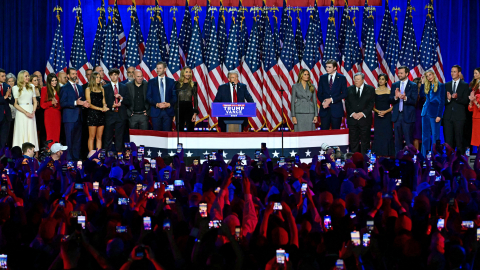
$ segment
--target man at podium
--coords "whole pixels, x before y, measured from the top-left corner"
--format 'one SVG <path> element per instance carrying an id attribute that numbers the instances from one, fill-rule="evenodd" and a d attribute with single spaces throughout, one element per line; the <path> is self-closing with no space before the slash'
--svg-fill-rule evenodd
<path id="1" fill-rule="evenodd" d="M 239 75 L 238 71 L 234 70 L 228 72 L 229 83 L 224 84 L 219 87 L 215 98 L 213 102 L 219 102 L 226 103 L 230 102 L 235 103 L 243 103 L 247 102 L 254 103 L 253 99 L 249 93 L 245 84 L 239 83 Z M 229 118 L 223 117 L 218 117 L 218 126 L 222 132 L 226 132 L 226 125 L 223 121 Z M 237 120 L 243 120 L 242 129 L 247 123 L 247 117 L 238 117 Z"/>

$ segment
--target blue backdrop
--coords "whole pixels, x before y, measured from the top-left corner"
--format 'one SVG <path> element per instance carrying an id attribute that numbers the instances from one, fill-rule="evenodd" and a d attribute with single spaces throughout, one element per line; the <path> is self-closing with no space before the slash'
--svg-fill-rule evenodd
<path id="1" fill-rule="evenodd" d="M 10 0 L 1 0 L 0 5 L 0 67 L 15 74 L 24 69 L 32 72 L 39 69 L 43 74 L 50 51 L 52 40 L 57 23 L 53 10 L 55 5 L 60 4 L 64 11 L 61 15 L 66 57 L 69 59 L 75 23 L 75 13 L 71 11 L 77 4 L 78 0 Z M 480 1 L 464 0 L 434 0 L 435 13 L 445 70 L 445 79 L 450 80 L 450 67 L 455 64 L 461 65 L 464 69 L 463 73 L 467 81 L 471 80 L 474 68 L 480 66 L 480 35 L 478 31 L 480 24 Z M 90 56 L 97 25 L 98 14 L 97 9 L 101 4 L 101 0 L 82 0 L 82 5 L 87 56 Z M 427 12 L 424 8 L 431 0 L 412 0 L 412 5 L 417 9 L 413 13 L 413 21 L 418 47 L 420 44 L 423 28 Z M 143 34 L 146 41 L 150 22 L 146 6 L 137 6 L 138 16 Z M 389 0 L 390 9 L 396 6 L 402 8 L 398 15 L 398 26 L 401 38 L 406 7 L 406 0 Z M 128 6 L 118 6 L 125 32 L 127 36 L 130 28 L 130 14 L 127 10 Z M 165 12 L 163 13 L 164 23 L 169 38 L 173 21 L 173 14 L 168 11 L 171 7 L 163 7 Z M 374 13 L 376 38 L 377 38 L 385 8 L 377 6 Z M 302 31 L 305 37 L 307 31 L 309 16 L 304 7 L 300 14 Z M 326 7 L 319 7 L 320 17 L 325 41 L 328 14 L 325 11 Z M 185 7 L 178 7 L 176 17 L 177 28 L 179 32 Z M 356 26 L 360 37 L 363 7 L 359 7 L 360 11 L 356 13 Z M 340 27 L 340 20 L 343 8 L 339 7 L 336 16 L 337 34 Z M 250 32 L 253 13 L 246 12 L 246 24 Z M 199 15 L 201 28 L 205 17 L 205 9 Z M 296 14 L 292 12 L 294 32 L 297 25 Z M 280 24 L 281 11 L 276 14 Z M 231 24 L 231 19 L 227 19 L 227 27 Z M 232 15 L 226 14 L 227 18 Z"/>

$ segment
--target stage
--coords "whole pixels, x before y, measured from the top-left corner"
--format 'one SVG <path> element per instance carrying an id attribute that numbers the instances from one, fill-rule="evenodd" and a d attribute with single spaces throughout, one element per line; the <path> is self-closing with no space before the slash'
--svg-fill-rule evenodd
<path id="1" fill-rule="evenodd" d="M 266 143 L 268 149 L 272 158 L 277 158 L 282 155 L 282 132 L 244 132 L 232 133 L 198 132 L 180 132 L 180 143 L 183 143 L 184 152 L 186 157 L 199 157 L 203 160 L 204 154 L 208 154 L 213 151 L 224 150 L 224 158 L 228 160 L 238 153 L 243 153 L 253 158 L 255 150 L 261 149 L 261 143 Z M 319 154 L 323 143 L 332 146 L 339 146 L 344 151 L 348 145 L 348 129 L 342 129 L 340 130 L 335 130 L 300 132 L 284 132 L 284 156 L 288 158 L 297 155 L 302 159 L 309 160 L 315 155 Z M 175 156 L 177 149 L 177 132 L 168 132 L 145 130 L 130 130 L 130 140 L 138 146 L 145 145 L 145 158 L 149 158 Z"/>

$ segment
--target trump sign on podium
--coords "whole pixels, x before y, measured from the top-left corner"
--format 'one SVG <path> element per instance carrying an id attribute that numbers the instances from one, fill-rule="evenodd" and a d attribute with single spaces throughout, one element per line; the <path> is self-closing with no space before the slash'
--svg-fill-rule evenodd
<path id="1" fill-rule="evenodd" d="M 255 103 L 220 103 L 214 102 L 216 103 L 212 103 L 212 116 L 215 117 L 256 117 L 256 107 Z"/>

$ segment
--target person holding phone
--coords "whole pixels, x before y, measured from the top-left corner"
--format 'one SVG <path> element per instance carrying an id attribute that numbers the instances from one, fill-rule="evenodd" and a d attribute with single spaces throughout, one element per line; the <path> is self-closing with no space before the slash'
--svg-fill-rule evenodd
<path id="1" fill-rule="evenodd" d="M 301 131 L 311 131 L 315 130 L 315 125 L 317 122 L 317 98 L 315 92 L 315 88 L 311 81 L 311 77 L 310 72 L 306 69 L 302 69 L 299 73 L 297 83 L 292 86 L 291 109 L 292 121 L 294 125 L 294 129 L 296 132 Z"/>

